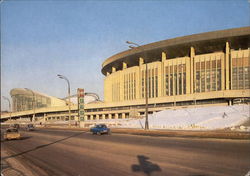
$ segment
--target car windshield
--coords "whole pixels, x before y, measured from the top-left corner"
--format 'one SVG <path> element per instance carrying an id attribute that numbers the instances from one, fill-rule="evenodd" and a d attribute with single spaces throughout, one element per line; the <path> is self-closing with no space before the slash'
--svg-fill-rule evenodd
<path id="1" fill-rule="evenodd" d="M 14 129 L 8 129 L 5 131 L 9 133 L 12 132 L 18 132 L 18 130 L 13 128 Z"/>
<path id="2" fill-rule="evenodd" d="M 96 125 L 96 128 L 106 128 L 106 125 Z"/>

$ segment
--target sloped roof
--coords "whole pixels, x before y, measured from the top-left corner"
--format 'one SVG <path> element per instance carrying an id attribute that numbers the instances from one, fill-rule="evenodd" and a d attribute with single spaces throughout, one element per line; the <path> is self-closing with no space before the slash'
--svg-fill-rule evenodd
<path id="1" fill-rule="evenodd" d="M 190 47 L 195 47 L 195 54 L 202 54 L 214 52 L 219 51 L 223 51 L 225 48 L 225 43 L 229 41 L 230 48 L 235 49 L 247 49 L 250 45 L 250 27 L 242 27 L 238 28 L 216 31 L 203 33 L 174 38 L 172 39 L 164 40 L 137 47 L 121 52 L 110 57 L 103 62 L 102 67 L 102 72 L 104 75 L 108 72 L 111 72 L 113 66 L 118 70 L 122 70 L 122 62 L 127 63 L 128 67 L 134 66 L 138 65 L 138 61 L 139 57 L 144 57 L 146 62 L 151 62 L 161 60 L 161 52 L 166 52 L 168 58 L 172 58 L 188 56 L 190 53 Z"/>

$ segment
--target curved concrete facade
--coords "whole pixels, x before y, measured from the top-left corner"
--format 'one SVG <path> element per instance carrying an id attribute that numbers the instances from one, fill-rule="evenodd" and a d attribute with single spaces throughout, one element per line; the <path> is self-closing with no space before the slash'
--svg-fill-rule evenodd
<path id="1" fill-rule="evenodd" d="M 199 104 L 207 104 L 225 102 L 229 102 L 236 98 L 249 98 L 250 82 L 249 83 L 250 63 L 250 57 L 249 53 L 250 41 L 250 26 L 241 28 L 210 32 L 171 39 L 153 43 L 142 46 L 119 53 L 105 60 L 102 66 L 102 72 L 105 76 L 104 87 L 104 98 L 105 102 L 110 102 L 121 104 L 125 106 L 135 102 L 139 105 L 144 103 L 145 96 L 146 78 L 148 83 L 148 90 L 149 104 L 155 104 L 155 106 L 169 106 Z M 146 77 L 146 71 L 148 76 Z"/>
<path id="2" fill-rule="evenodd" d="M 105 75 L 112 72 L 112 67 L 114 67 L 118 70 L 122 69 L 122 64 L 123 62 L 127 63 L 129 67 L 132 66 L 138 65 L 138 62 L 134 62 L 140 57 L 146 57 L 147 62 L 151 62 L 161 60 L 161 52 L 165 52 L 168 53 L 168 58 L 174 58 L 186 56 L 190 55 L 190 48 L 193 47 L 196 49 L 196 54 L 200 54 L 211 53 L 217 51 L 221 51 L 225 49 L 225 43 L 229 42 L 231 49 L 245 49 L 249 47 L 249 43 L 250 27 L 243 27 L 241 28 L 237 28 L 225 30 L 209 32 L 180 37 L 175 38 L 161 41 L 152 43 L 145 45 L 116 54 L 105 60 L 102 65 L 102 73 Z"/>

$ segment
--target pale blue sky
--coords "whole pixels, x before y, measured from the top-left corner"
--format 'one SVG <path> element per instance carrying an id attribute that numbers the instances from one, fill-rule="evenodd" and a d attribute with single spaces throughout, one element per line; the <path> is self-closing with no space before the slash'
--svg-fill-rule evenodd
<path id="1" fill-rule="evenodd" d="M 1 94 L 5 96 L 10 97 L 9 93 L 12 88 L 28 88 L 53 96 L 60 97 L 65 97 L 67 93 L 67 85 L 65 81 L 57 78 L 56 74 L 61 74 L 66 76 L 70 80 L 72 93 L 75 93 L 77 88 L 85 88 L 87 92 L 96 92 L 103 98 L 103 80 L 104 76 L 101 73 L 101 64 L 107 58 L 117 53 L 129 49 L 125 42 L 129 40 L 143 45 L 149 43 L 181 36 L 210 31 L 249 26 L 249 2 L 246 0 L 219 0 L 215 1 L 203 0 L 196 0 L 192 1 L 182 0 L 170 0 L 152 1 L 148 0 L 126 1 L 105 1 L 97 0 L 93 1 L 77 0 L 73 1 L 59 0 L 5 0 L 1 4 L 1 44 L 2 48 L 1 57 Z M 8 106 L 7 102 L 1 98 L 1 104 L 2 110 L 7 110 Z"/>

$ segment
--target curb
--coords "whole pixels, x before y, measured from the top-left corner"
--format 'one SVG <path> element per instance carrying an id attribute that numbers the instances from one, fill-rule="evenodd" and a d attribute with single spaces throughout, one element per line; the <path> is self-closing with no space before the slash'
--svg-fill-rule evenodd
<path id="1" fill-rule="evenodd" d="M 248 132 L 242 132 L 222 131 L 198 131 L 170 130 L 150 130 L 146 131 L 142 129 L 135 129 L 113 128 L 111 129 L 112 133 L 124 134 L 139 135 L 147 136 L 160 137 L 175 137 L 194 138 L 206 138 L 225 139 L 237 139 L 246 140 L 250 139 L 250 133 Z M 76 128 L 78 127 L 73 128 L 53 127 L 38 127 L 36 128 L 46 129 L 59 130 L 78 131 L 89 131 L 89 128 Z"/>

